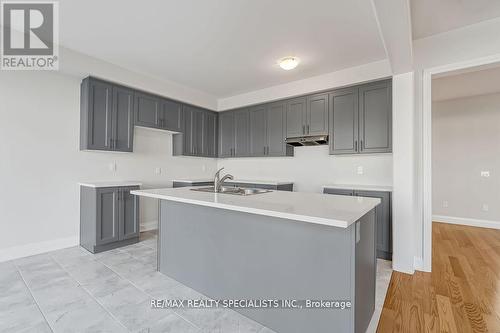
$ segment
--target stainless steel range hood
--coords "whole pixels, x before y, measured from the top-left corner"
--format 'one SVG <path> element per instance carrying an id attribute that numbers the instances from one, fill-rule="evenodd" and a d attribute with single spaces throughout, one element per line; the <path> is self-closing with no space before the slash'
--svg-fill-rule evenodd
<path id="1" fill-rule="evenodd" d="M 308 136 L 294 137 L 286 138 L 285 142 L 290 145 L 295 146 L 308 146 L 323 145 L 328 144 L 328 135 L 318 135 L 316 136 Z"/>

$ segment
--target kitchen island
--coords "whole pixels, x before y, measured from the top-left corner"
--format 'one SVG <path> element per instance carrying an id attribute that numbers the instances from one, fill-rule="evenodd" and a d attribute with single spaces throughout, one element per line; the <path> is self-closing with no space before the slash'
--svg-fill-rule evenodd
<path id="1" fill-rule="evenodd" d="M 375 253 L 375 207 L 380 203 L 379 199 L 295 192 L 274 191 L 248 196 L 193 191 L 189 188 L 164 189 L 133 191 L 132 194 L 159 199 L 159 271 L 213 299 L 220 300 L 314 300 L 337 301 L 344 303 L 332 303 L 334 307 L 312 308 L 305 302 L 291 303 L 303 308 L 233 308 L 238 312 L 278 332 L 365 332 L 374 311 L 376 262 Z M 336 304 L 348 304 L 343 309 Z"/>

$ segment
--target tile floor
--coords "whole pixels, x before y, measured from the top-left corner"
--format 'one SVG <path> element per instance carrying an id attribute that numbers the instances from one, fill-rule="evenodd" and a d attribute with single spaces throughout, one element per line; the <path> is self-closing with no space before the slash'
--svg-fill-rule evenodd
<path id="1" fill-rule="evenodd" d="M 8 262 L 0 263 L 0 332 L 187 332 L 239 332 L 272 333 L 269 329 L 229 309 L 200 310 L 192 309 L 152 309 L 150 305 L 151 299 L 177 298 L 182 299 L 198 299 L 206 297 L 156 271 L 156 232 L 146 232 L 141 234 L 141 242 L 136 244 L 94 255 L 79 247 L 75 247 L 24 258 Z M 381 309 L 387 288 L 377 286 L 377 307 Z M 380 312 L 377 308 L 371 325 L 376 328 Z M 387 265 L 383 267 L 379 264 L 387 273 Z"/>

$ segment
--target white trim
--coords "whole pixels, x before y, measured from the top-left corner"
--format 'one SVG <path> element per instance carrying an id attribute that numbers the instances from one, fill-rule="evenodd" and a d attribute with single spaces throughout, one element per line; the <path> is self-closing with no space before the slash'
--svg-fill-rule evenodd
<path id="1" fill-rule="evenodd" d="M 423 270 L 427 271 L 431 271 L 432 254 L 432 141 L 431 137 L 432 131 L 432 96 L 431 92 L 432 80 L 433 75 L 479 66 L 500 62 L 500 54 L 496 54 L 490 56 L 478 58 L 461 62 L 434 67 L 423 70 L 423 119 L 422 138 L 423 142 L 422 151 L 422 157 L 423 181 L 422 191 L 423 235 L 422 239 L 423 257 Z"/>
<path id="2" fill-rule="evenodd" d="M 157 220 L 154 220 L 150 221 L 144 222 L 140 224 L 140 232 L 151 231 L 149 230 L 154 230 L 158 229 L 158 222 Z"/>
<path id="3" fill-rule="evenodd" d="M 79 236 L 73 236 L 71 237 L 56 239 L 48 241 L 41 242 L 12 247 L 0 250 L 0 262 L 11 260 L 15 259 L 39 254 L 69 247 L 76 246 L 79 244 Z"/>
<path id="4" fill-rule="evenodd" d="M 437 222 L 462 225 L 478 227 L 496 229 L 500 229 L 500 221 L 486 220 L 467 218 L 456 217 L 450 216 L 432 215 L 433 222 Z"/>
<path id="5" fill-rule="evenodd" d="M 414 257 L 414 266 L 415 270 L 422 271 L 424 271 L 423 266 L 423 261 L 421 257 Z"/>

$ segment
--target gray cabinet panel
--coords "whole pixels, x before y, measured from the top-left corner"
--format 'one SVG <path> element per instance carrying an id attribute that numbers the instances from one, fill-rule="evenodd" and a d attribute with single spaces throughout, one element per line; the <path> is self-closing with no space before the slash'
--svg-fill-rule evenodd
<path id="1" fill-rule="evenodd" d="M 234 111 L 234 140 L 233 157 L 242 157 L 250 155 L 249 132 L 249 122 L 250 124 L 249 115 L 249 109 L 244 109 L 242 110 Z"/>
<path id="2" fill-rule="evenodd" d="M 88 129 L 86 141 L 84 138 L 84 149 L 99 150 L 111 150 L 112 128 L 112 85 L 96 80 L 91 80 L 81 84 L 88 84 L 88 97 L 83 95 L 83 98 L 88 98 L 88 110 L 82 110 L 83 113 L 87 112 Z"/>
<path id="3" fill-rule="evenodd" d="M 376 207 L 376 233 L 377 253 L 377 257 L 389 260 L 392 260 L 392 228 L 391 205 L 391 192 L 375 191 L 363 191 L 355 190 L 355 196 L 377 198 L 381 199 L 381 204 Z"/>
<path id="4" fill-rule="evenodd" d="M 267 108 L 264 106 L 258 106 L 250 109 L 249 113 L 250 127 L 250 156 L 262 156 L 266 155 L 267 149 L 267 131 L 266 127 L 267 119 Z"/>
<path id="5" fill-rule="evenodd" d="M 217 157 L 217 145 L 218 141 L 217 124 L 217 116 L 214 112 L 206 111 L 204 114 L 204 136 L 203 155 L 209 157 Z"/>
<path id="6" fill-rule="evenodd" d="M 139 198 L 136 196 L 130 194 L 130 191 L 133 190 L 139 189 L 139 187 L 132 187 L 130 188 L 122 188 L 119 190 L 120 212 L 119 216 L 120 224 L 120 240 L 131 239 L 129 238 L 139 237 L 140 230 L 139 219 Z"/>
<path id="7" fill-rule="evenodd" d="M 127 152 L 132 152 L 133 148 L 134 123 L 133 119 L 134 97 L 134 92 L 132 90 L 116 86 L 113 89 L 113 119 L 112 123 L 113 129 L 113 137 L 111 145 L 113 150 Z"/>
<path id="8" fill-rule="evenodd" d="M 119 227 L 118 204 L 118 192 L 116 188 L 97 189 L 97 222 L 96 245 L 103 245 L 118 241 L 119 239 Z"/>
<path id="9" fill-rule="evenodd" d="M 359 88 L 359 125 L 360 130 L 359 134 L 360 138 L 359 147 L 361 153 L 380 153 L 392 151 L 392 107 L 391 84 L 389 80 L 383 82 L 365 85 Z"/>
<path id="10" fill-rule="evenodd" d="M 266 156 L 280 156 L 293 155 L 293 149 L 290 145 L 288 148 L 285 142 L 286 114 L 286 102 L 280 102 L 278 103 L 274 103 L 269 105 L 267 109 L 266 128 L 267 138 L 266 151 L 267 149 Z"/>
<path id="11" fill-rule="evenodd" d="M 358 152 L 358 89 L 354 87 L 336 91 L 330 94 L 330 131 L 329 136 L 330 154 L 350 154 Z"/>
<path id="12" fill-rule="evenodd" d="M 316 94 L 318 95 L 307 96 L 307 114 L 306 131 L 306 135 L 324 135 L 328 134 L 328 94 Z"/>
<path id="13" fill-rule="evenodd" d="M 194 132 L 195 130 L 194 125 L 195 117 L 194 113 L 194 109 L 184 105 L 184 117 L 183 140 L 183 150 L 182 155 L 194 155 L 194 147 L 195 143 Z"/>
<path id="14" fill-rule="evenodd" d="M 219 113 L 219 157 L 230 157 L 233 155 L 234 139 L 235 128 L 234 127 L 234 112 L 230 111 L 226 112 Z"/>
<path id="15" fill-rule="evenodd" d="M 159 122 L 160 126 L 164 129 L 177 132 L 182 132 L 182 124 L 183 120 L 182 113 L 182 105 L 179 103 L 165 99 L 161 100 L 161 110 Z"/>
<path id="16" fill-rule="evenodd" d="M 304 135 L 306 130 L 305 126 L 306 120 L 306 98 L 299 98 L 287 101 L 286 120 L 286 137 L 298 137 Z"/>
<path id="17" fill-rule="evenodd" d="M 198 156 L 203 155 L 204 140 L 204 130 L 205 132 L 204 123 L 204 117 L 203 111 L 199 109 L 195 109 L 193 113 L 193 132 L 192 136 L 193 140 L 193 154 Z"/>
<path id="18" fill-rule="evenodd" d="M 349 189 L 342 189 L 328 188 L 324 188 L 324 189 L 323 193 L 327 194 L 342 195 L 352 196 L 354 195 L 354 191 Z"/>
<path id="19" fill-rule="evenodd" d="M 136 95 L 135 120 L 135 125 L 140 126 L 157 128 L 161 127 L 160 124 L 160 100 L 158 97 L 138 92 Z"/>

